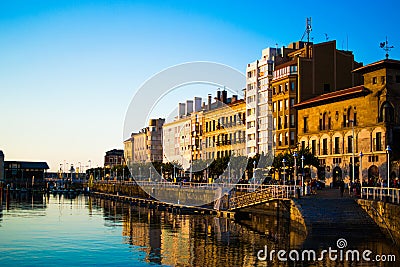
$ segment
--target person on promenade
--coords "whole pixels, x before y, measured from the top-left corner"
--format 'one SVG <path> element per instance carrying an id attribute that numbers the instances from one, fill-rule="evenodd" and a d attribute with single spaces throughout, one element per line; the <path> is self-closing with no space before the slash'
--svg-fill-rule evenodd
<path id="1" fill-rule="evenodd" d="M 343 197 L 344 189 L 345 185 L 343 180 L 340 180 L 339 185 L 340 192 L 340 196 Z"/>

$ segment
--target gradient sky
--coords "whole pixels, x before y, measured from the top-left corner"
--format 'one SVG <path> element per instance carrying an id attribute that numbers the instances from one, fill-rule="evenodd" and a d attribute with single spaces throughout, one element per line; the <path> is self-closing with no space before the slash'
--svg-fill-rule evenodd
<path id="1" fill-rule="evenodd" d="M 11 1 L 1 0 L 0 8 L 0 148 L 5 154 L 7 160 L 47 161 L 54 172 L 64 162 L 87 165 L 90 159 L 93 166 L 102 165 L 105 151 L 114 148 L 123 148 L 123 122 L 127 108 L 137 88 L 151 76 L 172 65 L 193 61 L 212 61 L 228 65 L 244 72 L 247 64 L 259 58 L 263 48 L 277 44 L 281 46 L 300 39 L 304 33 L 306 17 L 312 17 L 312 35 L 314 43 L 325 41 L 325 32 L 331 40 L 337 39 L 337 48 L 353 50 L 356 60 L 367 64 L 384 58 L 385 53 L 378 46 L 388 35 L 389 42 L 396 47 L 390 53 L 391 58 L 400 59 L 400 33 L 397 21 L 399 6 L 398 1 L 314 1 L 213 1 L 50 1 Z"/>

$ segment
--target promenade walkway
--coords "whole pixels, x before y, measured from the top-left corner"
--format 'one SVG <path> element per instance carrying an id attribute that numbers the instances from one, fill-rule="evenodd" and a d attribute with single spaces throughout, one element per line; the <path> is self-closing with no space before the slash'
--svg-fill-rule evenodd
<path id="1" fill-rule="evenodd" d="M 345 238 L 349 243 L 354 244 L 360 241 L 383 239 L 386 238 L 380 229 L 370 217 L 356 202 L 354 198 L 350 197 L 348 191 L 345 191 L 344 196 L 340 197 L 339 189 L 325 189 L 317 191 L 317 195 L 306 196 L 300 199 L 293 199 L 300 209 L 306 224 L 308 232 L 308 236 L 304 244 L 305 247 L 315 247 L 315 245 L 327 247 L 334 245 L 339 238 Z"/>

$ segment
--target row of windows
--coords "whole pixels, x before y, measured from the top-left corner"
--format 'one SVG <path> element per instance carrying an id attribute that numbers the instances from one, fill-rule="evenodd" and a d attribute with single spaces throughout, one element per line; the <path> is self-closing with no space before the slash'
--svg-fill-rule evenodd
<path id="1" fill-rule="evenodd" d="M 378 84 L 378 82 L 383 85 L 385 84 L 385 76 L 382 76 L 378 77 L 372 77 L 372 84 Z M 394 81 L 396 83 L 400 83 L 400 75 L 392 76 L 393 75 L 388 75 L 387 78 L 388 82 L 392 82 Z"/>
<path id="2" fill-rule="evenodd" d="M 297 72 L 297 65 L 291 65 L 293 66 L 289 66 L 282 68 L 278 69 L 273 72 L 273 78 L 276 79 L 289 75 L 298 73 Z"/>
<path id="3" fill-rule="evenodd" d="M 289 134 L 287 131 L 284 136 L 282 133 L 279 133 L 277 142 L 278 144 L 278 146 L 282 146 L 295 145 L 295 132 L 291 131 L 290 132 L 290 141 L 289 138 Z M 273 144 L 276 145 L 276 144 L 277 143 Z M 275 138 L 274 139 L 275 141 Z"/>
<path id="4" fill-rule="evenodd" d="M 272 87 L 272 91 L 273 95 L 279 94 L 283 92 L 287 92 L 289 89 L 290 86 L 290 89 L 293 93 L 295 90 L 295 82 L 293 81 L 289 82 L 291 83 L 286 83 L 283 85 L 281 84 L 277 86 L 279 87 Z"/>
<path id="5" fill-rule="evenodd" d="M 353 153 L 353 138 L 351 135 L 347 137 L 346 148 L 344 145 L 344 140 L 339 137 L 335 137 L 333 141 L 333 147 L 330 149 L 328 146 L 328 138 L 321 139 L 321 144 L 317 144 L 317 140 L 311 140 L 311 144 L 310 148 L 313 155 L 317 155 L 317 151 L 318 151 L 320 146 L 319 155 L 338 154 Z M 382 132 L 377 132 L 373 140 L 373 151 L 383 151 L 382 136 Z M 301 145 L 304 149 L 307 146 L 305 141 L 301 141 Z"/>
<path id="6" fill-rule="evenodd" d="M 289 115 L 281 116 L 277 117 L 279 118 L 274 118 L 274 120 L 273 124 L 274 129 L 279 129 L 277 130 L 289 128 L 294 128 L 296 124 L 295 117 L 294 113 Z"/>
<path id="7" fill-rule="evenodd" d="M 342 119 L 342 127 L 344 128 L 348 127 L 357 126 L 357 113 L 355 112 L 356 108 L 351 108 L 351 107 L 344 111 L 344 113 Z M 324 112 L 319 120 L 319 130 L 331 130 L 332 128 L 332 120 L 330 115 L 326 112 Z M 308 133 L 309 129 L 308 123 L 309 125 L 308 117 L 303 117 L 303 133 Z M 336 111 L 334 116 L 337 122 L 339 118 L 339 113 L 340 112 Z"/>
<path id="8" fill-rule="evenodd" d="M 293 107 L 295 103 L 295 98 L 288 98 L 288 99 L 276 101 L 277 102 L 273 102 L 273 112 L 286 110 Z"/>
<path id="9" fill-rule="evenodd" d="M 222 128 L 236 126 L 236 124 L 245 124 L 246 120 L 246 117 L 244 113 L 237 113 L 239 114 L 227 117 L 222 117 L 217 120 L 207 121 L 205 125 L 206 131 L 207 132 L 218 130 Z"/>
<path id="10" fill-rule="evenodd" d="M 208 148 L 212 147 L 228 145 L 245 142 L 245 131 L 238 131 L 234 133 L 224 134 L 216 135 L 218 136 L 207 137 L 205 141 L 205 147 Z"/>

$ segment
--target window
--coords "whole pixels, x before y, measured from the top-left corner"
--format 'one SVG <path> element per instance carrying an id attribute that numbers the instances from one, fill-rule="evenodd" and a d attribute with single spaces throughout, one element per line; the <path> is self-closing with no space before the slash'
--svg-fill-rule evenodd
<path id="1" fill-rule="evenodd" d="M 347 139 L 348 139 L 348 148 L 347 153 L 352 153 L 353 151 L 352 138 L 351 134 Z"/>
<path id="2" fill-rule="evenodd" d="M 289 109 L 289 99 L 286 99 L 285 102 L 285 109 Z"/>
<path id="3" fill-rule="evenodd" d="M 288 128 L 289 118 L 288 114 L 287 116 L 286 114 L 285 117 L 284 128 Z"/>
<path id="4" fill-rule="evenodd" d="M 291 114 L 290 117 L 290 127 L 295 127 L 295 118 L 294 114 Z"/>
<path id="5" fill-rule="evenodd" d="M 305 141 L 301 141 L 301 148 L 304 149 L 306 148 L 305 143 Z"/>
<path id="6" fill-rule="evenodd" d="M 307 133 L 308 131 L 308 117 L 303 117 L 303 133 Z"/>
<path id="7" fill-rule="evenodd" d="M 312 140 L 312 144 L 311 151 L 313 155 L 316 155 L 316 140 Z"/>
<path id="8" fill-rule="evenodd" d="M 290 133 L 290 145 L 294 145 L 295 143 L 295 134 L 292 130 Z"/>
<path id="9" fill-rule="evenodd" d="M 327 138 L 324 138 L 322 141 L 322 155 L 326 155 L 328 154 L 327 143 Z"/>
<path id="10" fill-rule="evenodd" d="M 288 139 L 289 135 L 287 131 L 285 134 L 285 145 L 288 145 L 288 141 L 289 137 Z"/>
<path id="11" fill-rule="evenodd" d="M 381 76 L 381 84 L 384 85 L 385 83 L 385 76 Z"/>
<path id="12" fill-rule="evenodd" d="M 375 151 L 382 151 L 382 134 L 381 132 L 377 132 L 375 136 Z"/>
<path id="13" fill-rule="evenodd" d="M 279 146 L 282 146 L 282 133 L 279 134 L 279 138 L 278 142 Z"/>
<path id="14" fill-rule="evenodd" d="M 335 137 L 334 142 L 334 154 L 340 154 L 340 139 L 339 137 Z"/>
<path id="15" fill-rule="evenodd" d="M 290 98 L 290 107 L 293 107 L 295 103 L 295 99 L 294 98 Z"/>
<path id="16" fill-rule="evenodd" d="M 280 101 L 282 100 L 278 101 L 278 111 L 281 111 L 282 109 L 282 101 Z"/>
<path id="17" fill-rule="evenodd" d="M 290 87 L 291 91 L 294 91 L 295 89 L 295 82 L 290 82 Z"/>
<path id="18" fill-rule="evenodd" d="M 394 111 L 392 106 L 390 103 L 386 101 L 386 103 L 385 101 L 381 107 L 380 116 L 379 121 L 382 122 L 393 122 L 394 118 Z"/>
<path id="19" fill-rule="evenodd" d="M 285 83 L 285 92 L 288 91 L 288 83 Z"/>
<path id="20" fill-rule="evenodd" d="M 279 93 L 283 92 L 282 91 L 282 85 L 279 85 Z"/>
<path id="21" fill-rule="evenodd" d="M 274 102 L 273 105 L 273 112 L 274 112 L 278 111 L 276 109 L 276 102 Z"/>
<path id="22" fill-rule="evenodd" d="M 377 77 L 373 77 L 372 80 L 372 84 L 377 84 Z"/>

